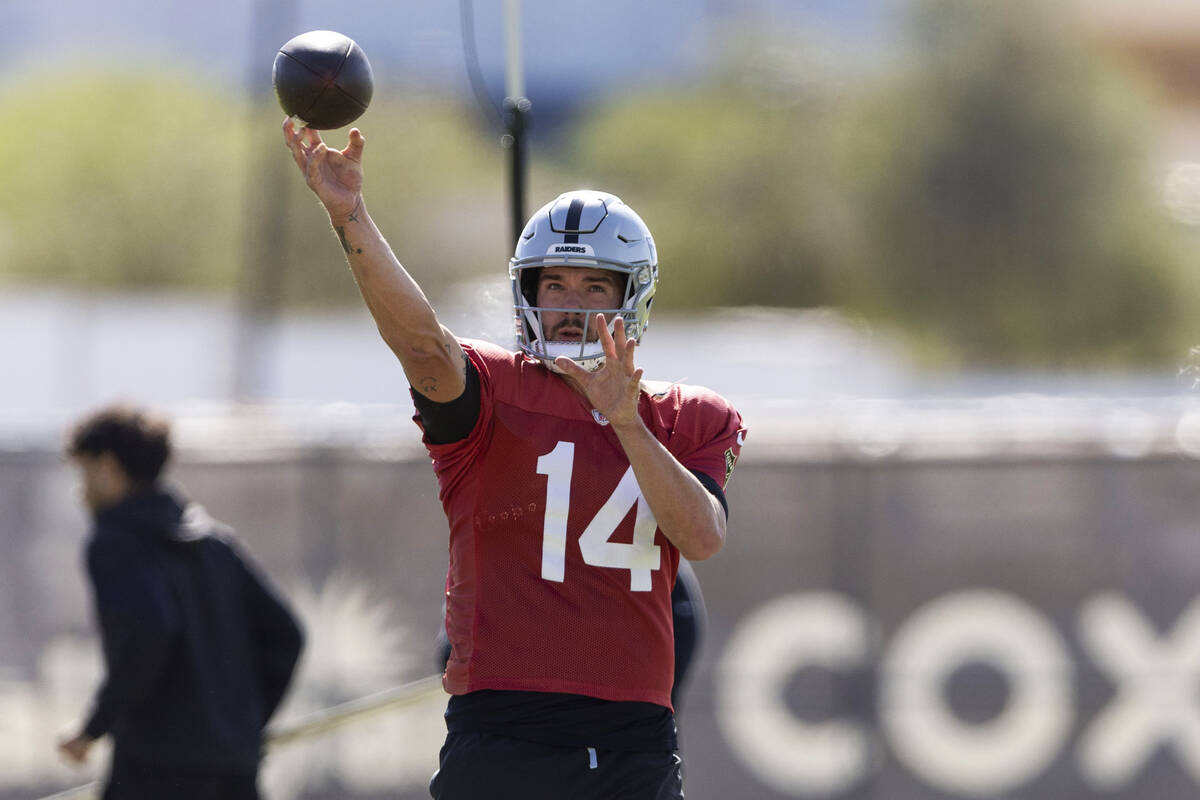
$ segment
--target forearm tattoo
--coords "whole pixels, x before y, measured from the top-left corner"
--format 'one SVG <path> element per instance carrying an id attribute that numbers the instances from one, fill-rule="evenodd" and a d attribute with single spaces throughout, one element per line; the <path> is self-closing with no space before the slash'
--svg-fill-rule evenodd
<path id="1" fill-rule="evenodd" d="M 335 230 L 338 236 L 345 253 L 348 254 L 354 253 L 361 254 L 362 252 L 361 248 L 352 248 L 346 237 L 344 226 L 335 226 Z"/>
<path id="2" fill-rule="evenodd" d="M 362 253 L 361 248 L 352 248 L 346 237 L 345 226 L 335 226 L 335 230 L 338 236 L 345 253 L 349 254 L 353 253 L 358 254 Z M 363 199 L 359 196 L 354 207 L 347 217 L 347 223 L 354 222 L 359 222 L 359 213 Z"/>

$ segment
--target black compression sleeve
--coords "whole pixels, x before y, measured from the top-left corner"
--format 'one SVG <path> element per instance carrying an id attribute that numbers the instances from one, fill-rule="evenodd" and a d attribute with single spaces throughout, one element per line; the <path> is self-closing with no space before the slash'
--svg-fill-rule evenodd
<path id="1" fill-rule="evenodd" d="M 695 470 L 690 470 L 707 490 L 717 498 L 725 512 L 726 519 L 728 519 L 728 507 L 725 495 L 718 483 L 711 477 L 705 473 Z"/>
<path id="2" fill-rule="evenodd" d="M 471 432 L 479 416 L 481 395 L 478 370 L 468 357 L 466 363 L 464 392 L 456 399 L 443 403 L 436 402 L 410 388 L 415 408 L 419 415 L 427 438 L 432 444 L 445 444 L 465 439 Z"/>

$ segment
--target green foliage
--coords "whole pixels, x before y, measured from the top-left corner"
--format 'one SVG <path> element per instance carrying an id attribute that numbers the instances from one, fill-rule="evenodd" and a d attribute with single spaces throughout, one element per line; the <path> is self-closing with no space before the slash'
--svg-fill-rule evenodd
<path id="1" fill-rule="evenodd" d="M 657 236 L 662 264 L 664 306 L 695 308 L 720 303 L 796 306 L 834 305 L 895 332 L 927 363 L 1107 366 L 1168 362 L 1177 359 L 1197 332 L 1190 323 L 1196 288 L 1183 270 L 1180 227 L 1164 219 L 1151 153 L 1154 112 L 1143 91 L 1037 3 L 925 0 L 915 5 L 906 54 L 854 85 L 822 71 L 806 42 L 794 41 L 790 61 L 765 35 L 727 60 L 707 84 L 691 92 L 654 91 L 619 98 L 587 115 L 562 158 L 579 184 L 590 177 L 635 204 Z"/>
<path id="2" fill-rule="evenodd" d="M 282 113 L 269 93 L 255 101 L 173 74 L 111 71 L 98 74 L 68 69 L 61 76 L 29 81 L 13 78 L 0 93 L 0 122 L 11 145 L 0 158 L 0 280 L 106 289 L 183 288 L 228 292 L 241 285 L 259 306 L 357 304 L 357 293 L 327 219 L 282 144 Z M 396 92 L 378 100 L 359 122 L 368 139 L 366 195 L 374 216 L 401 254 L 434 290 L 487 266 L 503 270 L 508 246 L 499 147 L 471 127 L 466 110 L 432 97 Z M 332 131 L 325 137 L 332 146 L 344 147 L 347 131 Z"/>
<path id="3" fill-rule="evenodd" d="M 846 210 L 835 187 L 837 179 L 829 158 L 834 119 L 828 101 L 817 95 L 772 102 L 779 98 L 752 92 L 735 76 L 729 75 L 688 93 L 665 90 L 619 99 L 594 111 L 581 121 L 573 147 L 563 160 L 572 185 L 593 184 L 622 196 L 635 207 L 656 235 L 663 286 L 658 302 L 663 308 L 690 309 L 721 305 L 813 306 L 834 302 L 829 278 L 835 268 L 836 242 L 830 240 Z"/>
<path id="4" fill-rule="evenodd" d="M 451 284 L 481 273 L 505 271 L 510 248 L 502 156 L 495 138 L 475 129 L 467 109 L 432 98 L 410 95 L 376 99 L 365 116 L 356 122 L 366 137 L 364 197 L 372 216 L 399 256 L 428 293 L 436 295 Z M 288 304 L 313 306 L 357 300 L 358 295 L 326 216 L 283 147 L 279 126 L 283 115 L 272 108 L 262 126 L 268 133 L 262 144 L 262 171 L 281 170 L 287 215 L 283 296 Z M 345 130 L 324 133 L 329 146 L 344 147 L 348 138 Z"/>
<path id="5" fill-rule="evenodd" d="M 624 196 L 654 230 L 662 264 L 661 309 L 695 309 L 719 305 L 834 306 L 896 333 L 929 363 L 1131 366 L 1176 361 L 1199 332 L 1191 322 L 1200 284 L 1181 260 L 1181 228 L 1164 220 L 1149 147 L 1155 142 L 1154 112 L 1137 85 L 1102 60 L 1033 1 L 921 0 L 913 13 L 905 55 L 885 64 L 824 57 L 829 51 L 790 32 L 726 37 L 732 45 L 702 82 L 615 96 L 576 119 L 552 150 L 534 128 L 531 206 L 567 189 L 590 185 Z M 282 114 L 266 92 L 253 100 L 163 72 L 93 74 L 74 68 L 59 78 L 11 79 L 0 93 L 0 124 L 13 145 L 0 155 L 0 279 L 108 288 L 175 287 L 239 293 L 260 308 L 358 304 L 357 293 L 327 220 L 281 143 Z M 373 217 L 434 301 L 454 282 L 501 274 L 510 250 L 505 165 L 495 133 L 479 129 L 477 111 L 393 84 L 358 122 L 367 137 L 365 195 Z M 325 134 L 330 146 L 344 146 L 345 130 Z"/>
<path id="6" fill-rule="evenodd" d="M 1178 231 L 1164 220 L 1147 147 L 1154 140 L 1144 125 L 1154 114 L 1137 89 L 1030 2 L 986 3 L 935 0 L 922 3 L 913 21 L 915 48 L 911 64 L 872 92 L 853 116 L 841 158 L 853 166 L 859 216 L 867 244 L 852 272 L 858 286 L 844 300 L 897 327 L 930 357 L 974 362 L 1113 365 L 1177 358 L 1187 318 Z"/>
<path id="7" fill-rule="evenodd" d="M 238 208 L 229 200 L 238 197 L 238 166 L 244 161 L 240 136 L 213 134 L 212 110 L 244 119 L 225 99 L 173 77 L 148 79 L 135 74 L 98 76 L 81 69 L 64 71 L 62 78 L 34 81 L 12 81 L 0 97 L 0 124 L 8 143 L 0 161 L 0 271 L 6 279 L 100 287 L 198 287 L 214 289 L 229 284 L 235 265 L 236 243 L 228 237 Z"/>

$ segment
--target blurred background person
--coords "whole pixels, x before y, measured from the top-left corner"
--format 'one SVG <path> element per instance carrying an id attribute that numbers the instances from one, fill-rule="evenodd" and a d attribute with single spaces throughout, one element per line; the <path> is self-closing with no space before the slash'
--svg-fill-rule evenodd
<path id="1" fill-rule="evenodd" d="M 94 741 L 107 734 L 113 737 L 113 758 L 103 800 L 162 798 L 257 799 L 257 779 L 265 725 L 283 699 L 302 649 L 303 634 L 295 616 L 235 540 L 232 530 L 211 518 L 201 507 L 162 485 L 160 477 L 171 452 L 168 423 L 134 408 L 112 406 L 83 418 L 69 435 L 65 450 L 82 479 L 82 497 L 95 522 L 85 550 L 107 673 L 81 731 L 59 745 L 65 758 L 83 764 Z"/>

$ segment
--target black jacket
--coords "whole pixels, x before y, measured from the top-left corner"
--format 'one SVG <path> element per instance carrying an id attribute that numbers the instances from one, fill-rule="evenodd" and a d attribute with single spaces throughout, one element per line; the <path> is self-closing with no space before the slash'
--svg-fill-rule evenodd
<path id="1" fill-rule="evenodd" d="M 244 773 L 256 771 L 262 753 L 262 731 L 284 696 L 302 648 L 303 636 L 295 617 L 236 542 L 230 529 L 211 519 L 197 504 L 186 504 L 169 493 L 156 489 L 137 493 L 96 514 L 94 529 L 86 547 L 87 568 L 92 586 L 107 673 L 84 730 L 95 739 L 107 733 L 113 737 L 115 758 L 152 761 L 156 764 Z"/>

